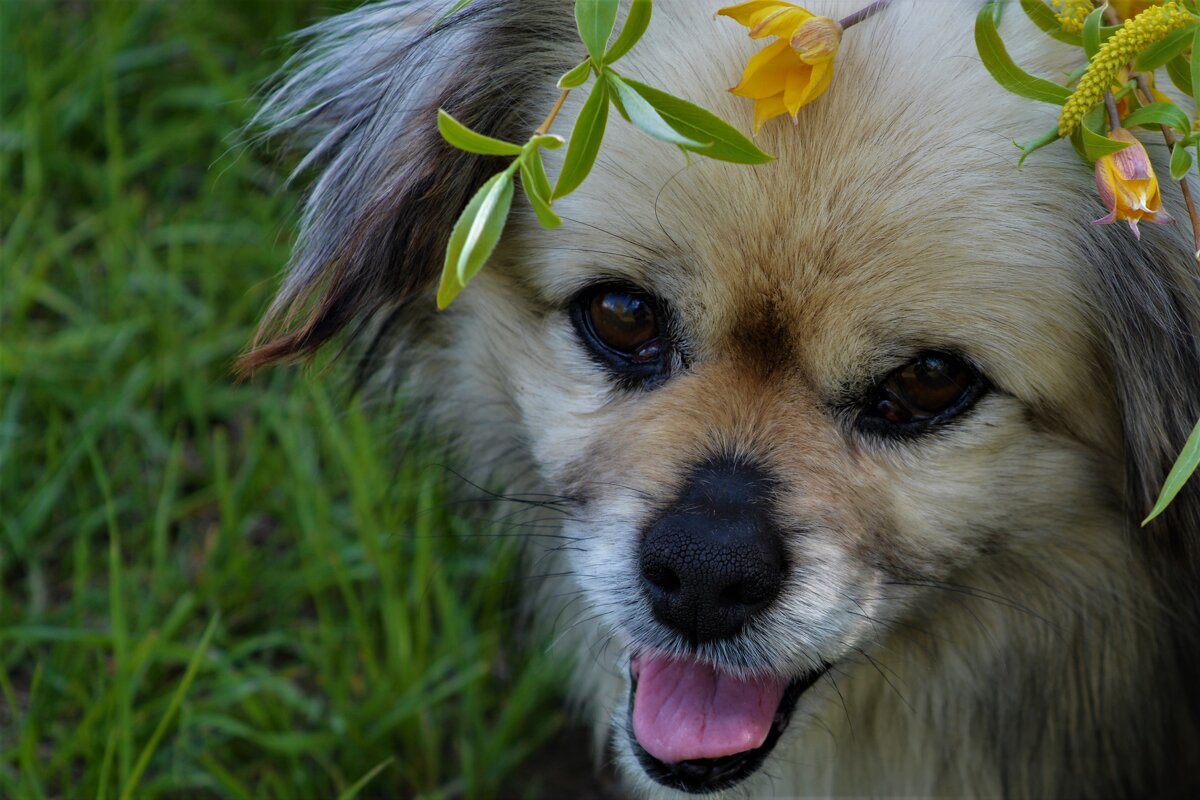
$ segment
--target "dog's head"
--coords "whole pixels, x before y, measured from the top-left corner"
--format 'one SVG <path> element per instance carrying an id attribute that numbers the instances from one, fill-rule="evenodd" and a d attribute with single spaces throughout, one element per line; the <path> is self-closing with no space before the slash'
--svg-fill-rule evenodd
<path id="1" fill-rule="evenodd" d="M 963 671 L 993 669 L 992 686 L 1047 670 L 1046 693 L 1062 686 L 1044 655 L 1058 622 L 1033 617 L 1092 603 L 1094 595 L 1143 581 L 1155 562 L 1188 559 L 1186 536 L 1200 529 L 1200 491 L 1188 487 L 1161 521 L 1134 532 L 1200 408 L 1200 293 L 1184 230 L 1153 229 L 1137 245 L 1124 229 L 1089 226 L 1101 212 L 1090 177 L 1067 149 L 1040 153 L 1018 174 L 1009 137 L 1027 138 L 1053 122 L 1053 114 L 1007 96 L 982 69 L 971 47 L 972 5 L 943 5 L 934 16 L 902 3 L 847 35 L 833 87 L 792 124 L 768 123 L 758 143 L 777 160 L 755 168 L 684 158 L 614 118 L 593 177 L 557 206 L 567 225 L 548 233 L 518 212 L 497 255 L 447 313 L 433 314 L 432 293 L 452 220 L 495 164 L 442 144 L 433 123 L 439 105 L 484 133 L 517 138 L 546 116 L 555 77 L 578 60 L 568 3 L 479 1 L 434 31 L 425 4 L 383 3 L 326 23 L 262 112 L 275 131 L 297 135 L 322 171 L 310 194 L 293 268 L 249 365 L 306 355 L 345 332 L 371 338 L 363 363 L 374 372 L 405 365 L 415 387 L 477 462 L 509 464 L 508 478 L 569 499 L 564 556 L 599 636 L 613 636 L 627 679 L 595 702 L 616 721 L 616 746 L 632 776 L 701 792 L 734 784 L 760 767 L 788 725 L 802 737 L 843 690 L 863 702 L 902 703 L 854 687 L 888 675 L 879 648 L 893 652 L 895 670 L 949 658 L 942 645 L 951 638 Z M 754 46 L 701 2 L 660 0 L 652 27 L 623 70 L 744 122 L 751 111 L 725 92 Z M 1063 67 L 1047 54 L 1028 54 L 1048 70 Z M 1036 633 L 1011 634 L 1013 616 Z"/>

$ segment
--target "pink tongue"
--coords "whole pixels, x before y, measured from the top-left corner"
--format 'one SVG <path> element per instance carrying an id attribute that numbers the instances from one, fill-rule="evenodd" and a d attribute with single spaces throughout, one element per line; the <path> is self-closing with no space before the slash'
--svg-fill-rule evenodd
<path id="1" fill-rule="evenodd" d="M 648 654 L 634 659 L 633 670 L 637 683 L 633 715 L 633 730 L 639 744 L 655 758 L 667 763 L 727 756 L 756 748 L 764 744 L 787 683 L 772 679 L 742 680 L 694 661 L 674 660 L 661 655 Z"/>

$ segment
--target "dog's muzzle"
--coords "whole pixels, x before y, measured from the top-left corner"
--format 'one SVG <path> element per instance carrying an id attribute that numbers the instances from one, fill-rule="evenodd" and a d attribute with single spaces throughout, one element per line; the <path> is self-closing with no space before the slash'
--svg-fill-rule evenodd
<path id="1" fill-rule="evenodd" d="M 767 608 L 779 593 L 787 570 L 780 531 L 775 526 L 768 501 L 773 483 L 762 470 L 737 462 L 724 460 L 707 464 L 694 471 L 677 502 L 654 522 L 642 540 L 640 552 L 641 582 L 656 620 L 684 637 L 692 647 L 738 635 L 753 616 Z"/>
<path id="2" fill-rule="evenodd" d="M 787 568 L 782 535 L 774 520 L 770 500 L 777 485 L 764 469 L 722 458 L 705 463 L 693 471 L 675 503 L 650 526 L 641 542 L 639 564 L 644 592 L 656 621 L 686 641 L 689 650 L 742 635 L 755 616 L 766 612 L 782 590 Z M 734 675 L 697 658 L 653 651 L 634 653 L 630 665 L 629 730 L 633 751 L 647 775 L 662 784 L 691 792 L 711 792 L 734 785 L 759 767 L 784 731 L 800 694 L 823 674 L 823 669 L 796 679 Z"/>

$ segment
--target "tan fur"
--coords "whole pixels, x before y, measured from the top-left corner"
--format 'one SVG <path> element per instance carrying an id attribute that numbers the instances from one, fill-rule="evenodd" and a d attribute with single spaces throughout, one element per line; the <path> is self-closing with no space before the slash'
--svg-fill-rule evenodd
<path id="1" fill-rule="evenodd" d="M 411 386 L 472 462 L 492 464 L 513 490 L 550 492 L 573 500 L 563 533 L 577 540 L 569 550 L 531 553 L 541 571 L 572 574 L 548 583 L 536 604 L 562 650 L 577 654 L 576 696 L 594 722 L 600 747 L 642 797 L 677 796 L 649 781 L 630 754 L 625 732 L 626 667 L 631 647 L 670 646 L 640 599 L 636 555 L 640 532 L 674 499 L 691 467 L 709 456 L 732 453 L 765 465 L 783 481 L 776 497 L 795 569 L 777 606 L 738 643 L 702 646 L 697 654 L 736 672 L 793 675 L 827 659 L 836 667 L 803 696 L 789 730 L 764 767 L 729 796 L 1105 796 L 1178 791 L 1198 780 L 1181 762 L 1198 751 L 1192 681 L 1175 660 L 1197 624 L 1194 572 L 1172 566 L 1130 523 L 1143 501 L 1128 494 L 1129 408 L 1110 326 L 1138 324 L 1103 316 L 1097 266 L 1120 260 L 1188 266 L 1187 226 L 1143 229 L 1144 250 L 1133 250 L 1126 230 L 1089 226 L 1102 213 L 1090 175 L 1064 143 L 1037 154 L 1018 172 L 1010 138 L 1026 141 L 1054 123 L 1056 109 L 1009 96 L 982 70 L 972 42 L 973 3 L 899 2 L 846 34 L 832 88 L 791 122 L 769 122 L 758 141 L 777 161 L 754 169 L 683 157 L 613 117 L 595 173 L 579 191 L 556 204 L 567 223 L 563 231 L 543 232 L 520 210 L 495 258 L 447 313 L 434 320 L 422 313 L 402 344 Z M 603 277 L 627 280 L 669 300 L 687 333 L 692 365 L 652 391 L 621 391 L 588 359 L 563 309 L 574 292 Z M 620 69 L 749 126 L 750 105 L 725 93 L 758 45 L 705 2 L 659 0 L 651 30 Z M 974 360 L 995 387 L 964 420 L 937 435 L 899 444 L 862 436 L 838 401 L 923 348 L 960 351 Z M 1014 7 L 1002 29 L 1024 67 L 1051 76 L 1070 70 L 1075 53 L 1037 38 Z M 1195 356 L 1200 285 L 1177 283 L 1181 351 Z M 809 8 L 838 16 L 860 5 L 814 2 Z M 557 126 L 567 131 L 581 99 L 573 96 Z M 1176 188 L 1163 187 L 1173 215 L 1183 218 Z M 1176 530 L 1158 535 L 1184 542 L 1198 531 Z M 1195 402 L 1194 387 L 1174 394 L 1180 406 Z"/>

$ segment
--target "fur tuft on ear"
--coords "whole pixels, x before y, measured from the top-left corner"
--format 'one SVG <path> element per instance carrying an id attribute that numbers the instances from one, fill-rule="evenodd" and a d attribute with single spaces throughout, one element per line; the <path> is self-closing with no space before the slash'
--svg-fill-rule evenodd
<path id="1" fill-rule="evenodd" d="M 1180 254 L 1179 241 L 1164 241 L 1157 247 L 1144 240 L 1135 248 L 1126 248 L 1118 258 L 1109 252 L 1092 262 L 1100 265 L 1102 330 L 1112 362 L 1123 431 L 1130 520 L 1137 526 L 1151 509 L 1167 475 L 1200 414 L 1200 273 L 1189 257 Z M 1200 480 L 1192 478 L 1164 513 L 1148 525 L 1145 532 L 1152 546 L 1196 568 L 1200 566 Z"/>
<path id="2" fill-rule="evenodd" d="M 473 129 L 492 136 L 521 142 L 536 126 L 554 98 L 554 79 L 572 64 L 564 46 L 571 41 L 570 4 L 548 0 L 477 0 L 464 10 L 434 26 L 447 3 L 428 0 L 388 0 L 327 20 L 299 34 L 304 48 L 286 64 L 250 127 L 306 153 L 292 176 L 319 170 L 304 203 L 301 225 L 287 277 L 262 322 L 252 348 L 238 361 L 237 370 L 245 376 L 270 363 L 306 359 L 344 331 L 359 332 L 381 308 L 394 306 L 432 286 L 439 274 L 446 243 L 457 215 L 488 176 L 503 167 L 503 160 L 458 151 L 439 138 L 435 114 L 440 106 Z"/>

